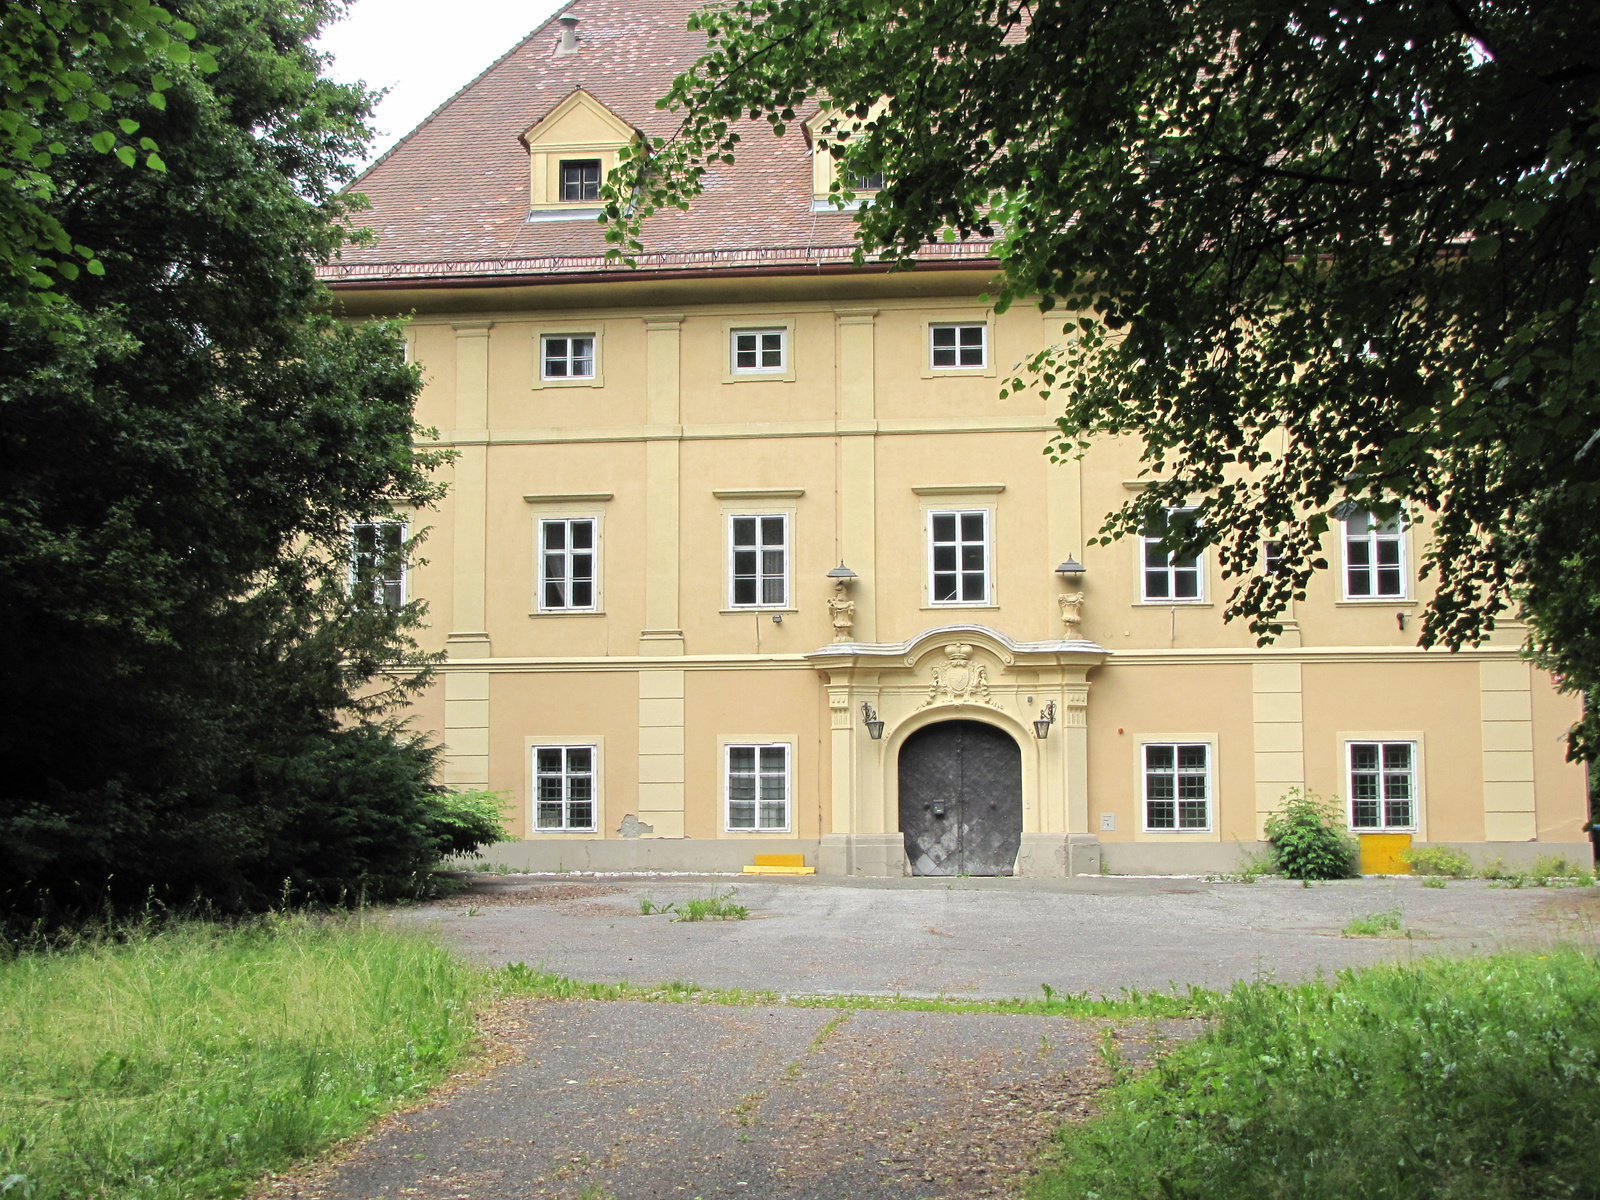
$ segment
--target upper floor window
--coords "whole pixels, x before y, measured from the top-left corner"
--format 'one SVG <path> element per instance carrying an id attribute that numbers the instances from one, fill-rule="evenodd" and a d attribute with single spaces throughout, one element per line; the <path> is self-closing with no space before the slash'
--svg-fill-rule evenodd
<path id="1" fill-rule="evenodd" d="M 559 165 L 560 177 L 560 200 L 564 202 L 579 201 L 596 201 L 600 198 L 601 162 L 597 159 L 561 160 Z"/>
<path id="2" fill-rule="evenodd" d="M 930 561 L 930 604 L 988 604 L 990 593 L 989 513 L 986 509 L 964 511 L 933 511 L 929 515 Z"/>
<path id="3" fill-rule="evenodd" d="M 1345 599 L 1402 598 L 1406 596 L 1404 535 L 1398 515 L 1382 521 L 1366 511 L 1357 511 L 1344 517 Z"/>
<path id="4" fill-rule="evenodd" d="M 987 325 L 983 323 L 969 324 L 933 324 L 929 326 L 930 338 L 930 364 L 935 369 L 983 368 L 987 366 Z"/>
<path id="5" fill-rule="evenodd" d="M 787 607 L 788 519 L 785 514 L 737 516 L 730 517 L 731 607 Z"/>
<path id="6" fill-rule="evenodd" d="M 789 773 L 789 746 L 785 743 L 770 744 L 731 744 L 726 747 L 726 827 L 730 830 L 752 829 L 781 831 L 789 829 L 790 778 Z"/>
<path id="7" fill-rule="evenodd" d="M 731 332 L 731 369 L 734 374 L 781 373 L 787 369 L 787 330 L 783 328 L 769 329 L 736 329 Z"/>
<path id="8" fill-rule="evenodd" d="M 596 746 L 533 746 L 535 829 L 551 831 L 592 831 L 596 829 Z"/>
<path id="9" fill-rule="evenodd" d="M 350 578 L 352 595 L 360 600 L 396 609 L 405 603 L 405 523 L 397 521 L 371 521 L 352 524 Z"/>
<path id="10" fill-rule="evenodd" d="M 842 181 L 849 190 L 853 192 L 877 191 L 882 189 L 885 185 L 885 175 L 881 172 L 859 174 L 847 172 L 842 177 Z"/>
<path id="11" fill-rule="evenodd" d="M 1358 830 L 1414 829 L 1416 824 L 1415 802 L 1416 792 L 1416 743 L 1408 741 L 1389 742 L 1351 742 L 1347 744 L 1351 827 Z"/>
<path id="12" fill-rule="evenodd" d="M 594 379 L 596 368 L 595 337 L 591 334 L 544 335 L 541 339 L 541 378 L 545 380 L 580 379 Z"/>
<path id="13" fill-rule="evenodd" d="M 1284 570 L 1283 542 L 1273 540 L 1265 542 L 1263 547 L 1264 557 L 1264 575 L 1271 576 L 1279 574 Z"/>
<path id="14" fill-rule="evenodd" d="M 593 611 L 597 606 L 596 520 L 589 518 L 548 518 L 540 520 L 539 608 L 543 611 Z"/>
<path id="15" fill-rule="evenodd" d="M 1141 569 L 1142 599 L 1147 602 L 1199 601 L 1203 599 L 1201 560 L 1199 554 L 1177 554 L 1164 549 L 1163 541 L 1169 532 L 1181 526 L 1193 526 L 1194 509 L 1172 509 L 1165 511 L 1159 523 L 1146 530 L 1141 540 L 1142 552 Z"/>
<path id="16" fill-rule="evenodd" d="M 1210 745 L 1205 743 L 1144 744 L 1143 755 L 1145 826 L 1147 830 L 1206 830 L 1210 828 Z"/>

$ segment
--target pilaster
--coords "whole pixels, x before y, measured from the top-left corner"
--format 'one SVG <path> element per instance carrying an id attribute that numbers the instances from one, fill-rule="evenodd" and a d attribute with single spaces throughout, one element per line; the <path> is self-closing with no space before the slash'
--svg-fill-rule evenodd
<path id="1" fill-rule="evenodd" d="M 651 837 L 680 838 L 685 837 L 685 671 L 652 669 L 639 672 L 639 822 L 652 827 Z"/>
<path id="2" fill-rule="evenodd" d="M 447 670 L 443 674 L 445 697 L 444 753 L 441 768 L 441 782 L 458 789 L 487 789 L 489 782 L 489 698 L 490 680 L 488 672 Z"/>
<path id="3" fill-rule="evenodd" d="M 837 519 L 841 558 L 859 577 L 850 590 L 855 604 L 852 638 L 860 642 L 876 638 L 875 603 L 876 573 L 876 518 L 875 309 L 849 308 L 836 310 L 838 349 L 839 507 Z"/>
<path id="4" fill-rule="evenodd" d="M 645 447 L 646 539 L 645 622 L 640 635 L 640 655 L 682 655 L 685 650 L 679 614 L 680 588 L 681 408 L 681 314 L 657 314 L 646 317 L 646 398 L 649 432 Z"/>
<path id="5" fill-rule="evenodd" d="M 1299 663 L 1259 662 L 1252 665 L 1256 807 L 1256 837 L 1263 837 L 1266 818 L 1280 806 L 1281 799 L 1288 789 L 1305 787 L 1302 668 Z"/>
<path id="6" fill-rule="evenodd" d="M 446 638 L 450 658 L 490 658 L 492 650 L 486 626 L 487 421 L 489 377 L 489 337 L 493 321 L 456 322 L 456 456 L 452 489 L 453 531 L 453 625 Z"/>
<path id="7" fill-rule="evenodd" d="M 1485 841 L 1531 841 L 1537 837 L 1535 797 L 1531 689 L 1532 681 L 1531 667 L 1526 661 L 1485 661 L 1479 662 Z"/>

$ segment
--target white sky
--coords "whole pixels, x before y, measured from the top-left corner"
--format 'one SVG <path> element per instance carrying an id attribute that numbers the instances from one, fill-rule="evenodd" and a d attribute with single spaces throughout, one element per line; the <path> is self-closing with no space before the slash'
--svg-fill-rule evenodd
<path id="1" fill-rule="evenodd" d="M 565 0 L 449 0 L 355 0 L 346 19 L 327 30 L 317 47 L 336 56 L 326 71 L 339 81 L 364 80 L 370 87 L 390 89 L 377 107 L 373 122 L 378 135 L 371 152 L 374 158 L 415 127 L 440 104 L 568 2 Z"/>

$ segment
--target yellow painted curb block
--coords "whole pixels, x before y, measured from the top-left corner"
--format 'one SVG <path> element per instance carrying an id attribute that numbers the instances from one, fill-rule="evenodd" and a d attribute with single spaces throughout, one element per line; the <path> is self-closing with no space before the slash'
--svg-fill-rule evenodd
<path id="1" fill-rule="evenodd" d="M 1380 833 L 1370 834 L 1359 834 L 1360 852 L 1360 870 L 1361 874 L 1404 875 L 1411 873 L 1411 868 L 1401 855 L 1411 847 L 1412 835 Z"/>
<path id="2" fill-rule="evenodd" d="M 805 863 L 803 854 L 759 854 L 755 854 L 754 865 L 758 867 L 804 867 Z"/>
<path id="3" fill-rule="evenodd" d="M 782 866 L 748 865 L 743 868 L 743 874 L 748 875 L 791 876 L 812 875 L 816 874 L 816 868 L 807 866 Z"/>

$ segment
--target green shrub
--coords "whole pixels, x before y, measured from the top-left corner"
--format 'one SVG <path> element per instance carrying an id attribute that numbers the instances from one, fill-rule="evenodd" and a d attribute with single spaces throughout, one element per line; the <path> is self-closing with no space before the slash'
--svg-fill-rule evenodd
<path id="1" fill-rule="evenodd" d="M 1357 843 L 1343 831 L 1341 815 L 1333 805 L 1313 793 L 1305 793 L 1296 788 L 1290 790 L 1283 799 L 1281 808 L 1268 817 L 1265 831 L 1272 848 L 1277 871 L 1289 878 L 1303 880 L 1349 879 L 1356 874 L 1359 852 Z"/>
<path id="2" fill-rule="evenodd" d="M 1402 853 L 1401 857 L 1410 867 L 1413 874 L 1421 876 L 1443 876 L 1453 878 L 1470 878 L 1474 873 L 1471 861 L 1464 852 L 1449 846 L 1415 846 Z"/>
<path id="3" fill-rule="evenodd" d="M 480 790 L 437 792 L 429 798 L 425 818 L 425 827 L 436 843 L 442 857 L 477 856 L 484 846 L 514 840 L 504 827 L 503 813 L 508 803 L 504 793 Z"/>

